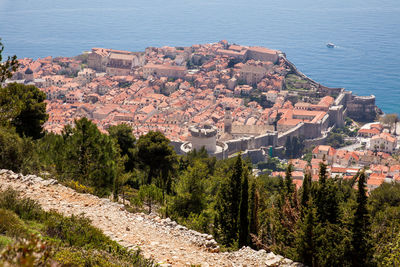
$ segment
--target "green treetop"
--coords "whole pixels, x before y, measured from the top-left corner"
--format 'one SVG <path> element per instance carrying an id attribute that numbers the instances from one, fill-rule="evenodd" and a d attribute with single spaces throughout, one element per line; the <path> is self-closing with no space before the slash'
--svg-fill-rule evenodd
<path id="1" fill-rule="evenodd" d="M 171 189 L 171 174 L 175 169 L 174 167 L 177 162 L 177 157 L 175 152 L 171 146 L 169 145 L 170 141 L 160 132 L 151 131 L 148 133 L 140 137 L 137 143 L 138 158 L 140 159 L 141 167 L 143 170 L 147 171 L 147 179 L 146 183 L 150 185 L 153 181 L 153 179 L 157 179 L 158 186 L 163 189 L 163 192 L 169 193 Z"/>
<path id="2" fill-rule="evenodd" d="M 9 55 L 5 62 L 3 62 L 2 52 L 4 51 L 4 47 L 1 41 L 1 37 L 0 40 L 0 83 L 4 82 L 7 79 L 12 77 L 14 71 L 15 72 L 18 68 L 19 64 L 18 63 L 17 58 L 15 55 L 11 57 Z"/>
<path id="3" fill-rule="evenodd" d="M 4 125 L 10 124 L 15 127 L 16 131 L 21 136 L 31 137 L 35 139 L 42 137 L 43 133 L 43 125 L 48 118 L 46 111 L 46 104 L 44 101 L 46 97 L 45 93 L 41 91 L 36 87 L 31 85 L 27 86 L 22 84 L 13 83 L 4 88 L 0 88 L 0 122 Z"/>
<path id="4" fill-rule="evenodd" d="M 109 127 L 108 130 L 110 137 L 114 138 L 117 142 L 121 151 L 121 156 L 126 156 L 127 158 L 125 164 L 125 171 L 133 171 L 136 163 L 135 152 L 135 145 L 136 139 L 132 132 L 132 128 L 125 124 L 121 124 Z"/>

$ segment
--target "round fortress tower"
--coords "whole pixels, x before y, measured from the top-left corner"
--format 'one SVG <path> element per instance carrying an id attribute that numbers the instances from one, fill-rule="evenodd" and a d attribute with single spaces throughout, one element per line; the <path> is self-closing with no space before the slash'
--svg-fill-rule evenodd
<path id="1" fill-rule="evenodd" d="M 210 156 L 215 156 L 216 158 L 223 159 L 227 158 L 228 154 L 228 146 L 225 142 L 217 141 L 217 135 L 218 131 L 217 127 L 208 125 L 201 126 L 198 125 L 194 126 L 190 126 L 188 130 L 190 134 L 190 140 L 182 144 L 180 148 L 181 153 L 186 154 L 195 149 L 198 151 L 204 147 Z"/>
<path id="2" fill-rule="evenodd" d="M 217 134 L 217 129 L 215 126 L 207 125 L 202 126 L 204 127 L 197 126 L 193 126 L 189 127 L 189 131 L 191 135 L 191 139 L 192 149 L 200 150 L 204 146 L 207 151 L 207 152 L 211 154 L 215 152 L 216 152 L 217 148 L 216 138 Z"/>

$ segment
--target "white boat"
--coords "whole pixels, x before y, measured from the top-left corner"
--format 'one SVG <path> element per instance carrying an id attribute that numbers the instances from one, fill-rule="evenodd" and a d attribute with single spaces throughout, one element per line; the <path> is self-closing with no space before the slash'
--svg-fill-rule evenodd
<path id="1" fill-rule="evenodd" d="M 325 45 L 329 48 L 334 48 L 335 46 L 336 45 L 332 43 L 328 43 Z"/>

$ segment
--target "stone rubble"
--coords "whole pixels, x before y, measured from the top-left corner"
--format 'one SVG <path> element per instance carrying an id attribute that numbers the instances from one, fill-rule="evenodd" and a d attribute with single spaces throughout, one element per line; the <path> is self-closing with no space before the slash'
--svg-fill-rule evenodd
<path id="1" fill-rule="evenodd" d="M 246 246 L 236 252 L 220 252 L 220 248 L 212 235 L 203 234 L 178 224 L 169 218 L 162 219 L 155 214 L 147 215 L 143 213 L 130 213 L 124 209 L 124 205 L 117 203 L 88 194 L 78 193 L 72 189 L 59 184 L 57 180 L 51 179 L 44 179 L 35 175 L 27 175 L 17 174 L 9 170 L 0 169 L 0 190 L 4 190 L 10 187 L 21 192 L 21 195 L 35 200 L 46 210 L 54 210 L 68 216 L 82 214 L 91 220 L 93 225 L 100 229 L 113 240 L 130 249 L 140 249 L 145 257 L 152 258 L 162 266 L 188 266 L 192 265 L 211 266 L 304 266 L 270 252 L 263 250 L 256 251 Z"/>

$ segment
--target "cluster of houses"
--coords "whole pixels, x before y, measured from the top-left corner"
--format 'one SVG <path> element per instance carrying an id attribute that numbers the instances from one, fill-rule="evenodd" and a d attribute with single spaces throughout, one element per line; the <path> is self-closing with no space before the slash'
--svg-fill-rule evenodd
<path id="1" fill-rule="evenodd" d="M 126 123 L 132 126 L 137 137 L 151 130 L 159 130 L 172 140 L 187 140 L 189 126 L 195 124 L 208 124 L 216 126 L 219 130 L 219 136 L 223 136 L 225 111 L 226 107 L 231 107 L 232 126 L 271 131 L 285 132 L 301 123 L 316 124 L 318 129 L 325 128 L 329 109 L 333 104 L 333 98 L 328 96 L 299 103 L 292 102 L 292 92 L 284 89 L 285 77 L 291 70 L 279 51 L 261 47 L 246 47 L 223 41 L 211 44 L 195 45 L 189 47 L 149 47 L 143 52 L 134 52 L 100 48 L 95 48 L 80 56 L 68 58 L 64 57 L 37 59 L 20 59 L 20 68 L 12 79 L 5 82 L 18 82 L 36 85 L 46 93 L 49 118 L 45 126 L 46 130 L 59 133 L 66 124 L 72 124 L 75 119 L 85 116 L 91 119 L 104 131 L 112 124 Z M 245 100 L 256 90 L 261 94 L 267 106 L 259 102 Z M 253 131 L 244 129 L 245 134 Z"/>
<path id="2" fill-rule="evenodd" d="M 316 181 L 319 179 L 319 171 L 320 163 L 322 162 L 327 165 L 327 172 L 330 177 L 337 177 L 345 179 L 352 179 L 357 173 L 363 169 L 366 169 L 367 181 L 367 186 L 369 190 L 373 190 L 385 182 L 389 183 L 396 182 L 400 182 L 400 161 L 392 156 L 391 154 L 381 151 L 374 151 L 367 149 L 356 151 L 350 151 L 343 149 L 336 149 L 327 145 L 318 145 L 312 151 L 312 158 L 310 163 L 301 159 L 293 159 L 289 161 L 293 166 L 293 176 L 294 182 L 298 188 L 301 187 L 304 177 L 304 171 L 309 169 L 313 180 Z M 283 172 L 273 172 L 272 176 L 280 176 L 284 177 L 285 173 Z M 384 132 L 385 136 L 390 134 Z M 383 125 L 377 124 L 376 125 L 381 125 L 376 127 L 380 127 Z"/>
<path id="3" fill-rule="evenodd" d="M 369 149 L 375 151 L 381 151 L 385 152 L 390 153 L 394 152 L 397 148 L 397 140 L 396 136 L 384 131 L 383 125 L 377 123 L 373 123 L 365 126 L 358 131 L 358 136 L 362 137 L 366 139 L 366 144 Z"/>
<path id="4" fill-rule="evenodd" d="M 273 133 L 283 140 L 295 133 L 310 138 L 318 138 L 332 126 L 344 126 L 343 116 L 346 104 L 348 112 L 359 113 L 357 107 L 362 106 L 360 101 L 369 101 L 370 110 L 374 108 L 374 97 L 358 98 L 347 92 L 319 86 L 318 91 L 307 92 L 311 86 L 303 80 L 294 80 L 304 89 L 292 91 L 286 84 L 288 75 L 296 72 L 281 52 L 262 47 L 252 47 L 230 44 L 226 40 L 211 44 L 193 45 L 189 47 L 148 47 L 143 53 L 100 48 L 96 48 L 77 57 L 48 57 L 35 60 L 27 58 L 19 60 L 20 68 L 7 83 L 16 82 L 35 85 L 46 93 L 49 118 L 45 125 L 47 131 L 60 133 L 65 125 L 74 123 L 74 119 L 87 117 L 97 124 L 102 131 L 115 124 L 124 123 L 131 125 L 137 137 L 151 131 L 162 131 L 169 139 L 183 142 L 190 139 L 188 128 L 193 125 L 214 125 L 218 131 L 217 138 L 222 141 L 238 138 Z M 365 145 L 362 151 L 350 151 L 323 145 L 316 146 L 312 152 L 311 166 L 313 179 L 318 179 L 319 162 L 325 161 L 332 176 L 338 175 L 344 178 L 350 178 L 362 168 L 368 165 L 368 185 L 371 190 L 383 182 L 399 181 L 400 164 L 391 155 L 397 148 L 397 137 L 388 133 L 380 123 L 369 123 L 357 132 Z M 304 169 L 310 165 L 302 159 L 292 159 L 294 169 L 293 175 L 295 184 L 301 187 Z M 250 101 L 252 94 L 261 96 L 262 101 Z M 329 95 L 337 93 L 341 94 L 336 99 Z"/>

